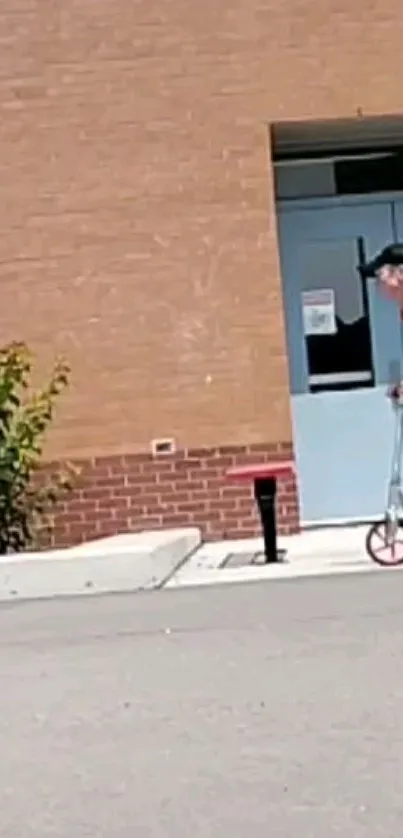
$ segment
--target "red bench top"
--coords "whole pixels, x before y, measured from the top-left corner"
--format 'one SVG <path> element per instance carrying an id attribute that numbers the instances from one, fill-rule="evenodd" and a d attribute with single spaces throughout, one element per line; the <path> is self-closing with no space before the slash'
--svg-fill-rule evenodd
<path id="1" fill-rule="evenodd" d="M 249 465 L 231 468 L 226 471 L 226 476 L 230 479 L 246 479 L 253 480 L 261 478 L 268 478 L 290 476 L 295 475 L 295 463 L 291 460 L 285 460 L 269 463 L 251 464 Z"/>

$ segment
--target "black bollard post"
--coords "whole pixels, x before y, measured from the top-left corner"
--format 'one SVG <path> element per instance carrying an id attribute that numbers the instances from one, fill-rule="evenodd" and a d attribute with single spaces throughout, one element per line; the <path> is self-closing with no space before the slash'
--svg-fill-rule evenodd
<path id="1" fill-rule="evenodd" d="M 255 498 L 260 514 L 263 534 L 266 563 L 273 563 L 278 561 L 277 548 L 276 513 L 275 503 L 276 497 L 276 478 L 263 478 L 261 479 L 256 479 L 254 485 Z"/>

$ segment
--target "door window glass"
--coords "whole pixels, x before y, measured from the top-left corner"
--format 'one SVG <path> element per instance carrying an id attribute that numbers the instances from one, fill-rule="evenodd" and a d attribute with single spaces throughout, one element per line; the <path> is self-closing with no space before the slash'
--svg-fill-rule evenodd
<path id="1" fill-rule="evenodd" d="M 307 360 L 309 388 L 311 392 L 332 389 L 346 389 L 373 386 L 374 380 L 367 288 L 357 268 L 361 258 L 362 241 L 357 239 L 322 240 L 308 242 L 300 251 L 301 291 L 301 300 Z"/>

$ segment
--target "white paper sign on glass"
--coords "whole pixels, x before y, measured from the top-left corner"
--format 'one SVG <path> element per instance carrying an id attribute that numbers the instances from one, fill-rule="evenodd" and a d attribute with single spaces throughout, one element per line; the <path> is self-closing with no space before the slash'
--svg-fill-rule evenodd
<path id="1" fill-rule="evenodd" d="M 316 290 L 306 291 L 302 292 L 302 302 L 304 333 L 307 336 L 318 335 L 331 335 L 337 333 L 337 327 L 335 315 L 335 299 L 333 289 L 318 289 Z"/>

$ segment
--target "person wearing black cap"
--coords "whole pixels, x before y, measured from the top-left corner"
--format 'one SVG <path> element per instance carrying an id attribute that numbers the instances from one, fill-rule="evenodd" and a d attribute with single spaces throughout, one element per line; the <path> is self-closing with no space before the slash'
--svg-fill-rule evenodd
<path id="1" fill-rule="evenodd" d="M 374 259 L 367 263 L 360 266 L 361 275 L 366 279 L 371 278 L 378 278 L 380 271 L 386 267 L 394 268 L 403 267 L 403 243 L 394 243 L 384 248 Z"/>
<path id="2" fill-rule="evenodd" d="M 364 279 L 376 278 L 388 295 L 399 304 L 401 315 L 403 320 L 403 243 L 394 243 L 387 246 L 372 260 L 359 266 L 361 274 Z M 388 395 L 394 403 L 403 402 L 403 380 L 401 382 L 390 386 L 388 389 Z"/>

